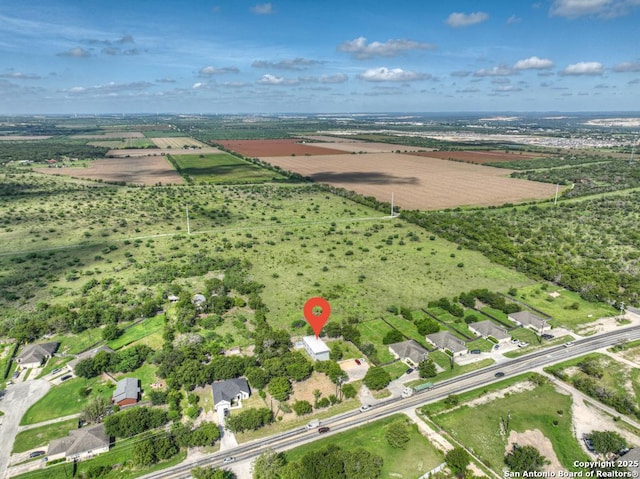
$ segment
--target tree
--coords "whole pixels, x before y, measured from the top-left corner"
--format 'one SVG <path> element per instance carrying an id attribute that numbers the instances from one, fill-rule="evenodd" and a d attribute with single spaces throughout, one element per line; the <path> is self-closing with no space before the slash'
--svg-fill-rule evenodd
<path id="1" fill-rule="evenodd" d="M 253 479 L 279 479 L 281 476 L 280 471 L 287 463 L 285 455 L 282 453 L 269 449 L 260 455 L 255 461 L 253 465 Z"/>
<path id="2" fill-rule="evenodd" d="M 291 385 L 288 378 L 284 377 L 276 377 L 271 379 L 268 386 L 268 392 L 277 400 L 282 402 L 287 400 L 291 392 Z"/>
<path id="3" fill-rule="evenodd" d="M 152 439 L 147 438 L 135 444 L 132 453 L 132 459 L 135 464 L 141 466 L 148 466 L 153 465 L 156 461 L 155 451 L 154 444 Z"/>
<path id="4" fill-rule="evenodd" d="M 369 389 L 378 390 L 385 388 L 390 382 L 391 378 L 388 372 L 381 367 L 378 366 L 369 368 L 363 380 L 364 383 Z"/>
<path id="5" fill-rule="evenodd" d="M 469 465 L 471 459 L 467 451 L 460 447 L 455 447 L 446 453 L 445 460 L 454 475 L 458 477 L 464 477 L 466 473 L 467 466 Z"/>
<path id="6" fill-rule="evenodd" d="M 393 422 L 389 425 L 385 434 L 385 438 L 391 447 L 396 448 L 404 449 L 409 441 L 410 440 L 409 431 L 406 421 L 402 420 Z"/>
<path id="7" fill-rule="evenodd" d="M 440 328 L 437 322 L 430 318 L 421 318 L 417 320 L 416 319 L 415 324 L 419 333 L 424 336 L 425 335 L 434 333 L 439 332 Z"/>
<path id="8" fill-rule="evenodd" d="M 627 446 L 626 440 L 616 432 L 612 431 L 593 431 L 589 436 L 592 442 L 594 451 L 600 454 L 605 455 L 609 453 L 616 453 Z"/>
<path id="9" fill-rule="evenodd" d="M 102 396 L 96 396 L 88 402 L 82 411 L 82 418 L 88 422 L 92 423 L 99 422 L 106 414 L 110 406 L 109 402 Z"/>
<path id="10" fill-rule="evenodd" d="M 119 329 L 115 323 L 111 323 L 106 325 L 102 331 L 102 338 L 106 341 L 111 341 L 117 338 L 122 334 L 122 330 Z"/>
<path id="11" fill-rule="evenodd" d="M 383 463 L 383 458 L 369 452 L 362 448 L 358 448 L 351 451 L 343 451 L 344 471 L 346 479 L 374 479 L 380 476 Z"/>
<path id="12" fill-rule="evenodd" d="M 525 471 L 533 472 L 540 471 L 544 465 L 549 464 L 549 462 L 534 446 L 518 446 L 514 444 L 512 451 L 504 457 L 505 462 L 511 471 L 523 473 Z"/>
<path id="13" fill-rule="evenodd" d="M 391 344 L 403 341 L 404 337 L 402 333 L 396 329 L 393 329 L 387 332 L 387 334 L 383 337 L 382 342 L 385 345 Z"/>
<path id="14" fill-rule="evenodd" d="M 299 400 L 295 401 L 292 407 L 298 416 L 309 414 L 313 411 L 313 407 L 312 406 L 308 401 L 304 400 Z"/>
<path id="15" fill-rule="evenodd" d="M 77 376 L 85 378 L 90 378 L 95 377 L 98 373 L 94 368 L 94 364 L 92 359 L 85 359 L 78 362 L 75 367 L 74 371 Z"/>
<path id="16" fill-rule="evenodd" d="M 436 366 L 432 358 L 427 358 L 420 362 L 418 366 L 419 376 L 422 378 L 429 378 L 437 376 L 437 371 Z"/>
<path id="17" fill-rule="evenodd" d="M 354 398 L 357 394 L 357 392 L 355 388 L 352 384 L 346 384 L 342 386 L 342 392 L 345 398 L 347 399 Z"/>
<path id="18" fill-rule="evenodd" d="M 193 468 L 190 472 L 194 479 L 235 479 L 238 477 L 231 471 L 226 469 L 222 469 L 207 467 L 199 467 Z"/>
<path id="19" fill-rule="evenodd" d="M 266 372 L 262 368 L 258 367 L 250 367 L 245 370 L 245 375 L 247 379 L 253 388 L 258 389 L 263 389 L 267 385 L 268 381 L 268 376 Z"/>

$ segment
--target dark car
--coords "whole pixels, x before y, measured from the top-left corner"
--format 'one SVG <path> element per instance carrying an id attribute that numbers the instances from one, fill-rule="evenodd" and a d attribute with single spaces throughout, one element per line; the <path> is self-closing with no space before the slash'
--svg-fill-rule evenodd
<path id="1" fill-rule="evenodd" d="M 470 354 L 481 354 L 482 351 L 478 349 L 475 349 L 470 351 Z"/>
<path id="2" fill-rule="evenodd" d="M 73 377 L 72 376 L 72 375 L 69 374 L 69 375 L 62 376 L 60 379 L 61 382 L 63 382 Z"/>
<path id="3" fill-rule="evenodd" d="M 496 372 L 494 376 L 497 377 L 502 377 L 506 374 L 504 372 L 498 371 L 500 372 Z"/>
<path id="4" fill-rule="evenodd" d="M 38 451 L 34 451 L 29 454 L 29 458 L 34 458 L 39 457 L 45 455 L 45 451 L 39 450 Z"/>
<path id="5" fill-rule="evenodd" d="M 330 428 L 325 426 L 324 427 L 320 427 L 318 430 L 318 433 L 321 434 L 326 433 L 330 431 Z"/>
<path id="6" fill-rule="evenodd" d="M 15 371 L 12 376 L 13 379 L 15 379 L 19 377 L 20 375 L 20 371 Z"/>
<path id="7" fill-rule="evenodd" d="M 555 338 L 554 337 L 554 335 L 548 334 L 542 334 L 542 338 L 548 340 Z"/>
<path id="8" fill-rule="evenodd" d="M 415 369 L 414 368 L 410 368 L 406 370 L 406 374 L 410 374 L 414 372 Z"/>
<path id="9" fill-rule="evenodd" d="M 361 361 L 359 359 L 355 359 L 356 366 L 357 365 L 361 365 Z"/>

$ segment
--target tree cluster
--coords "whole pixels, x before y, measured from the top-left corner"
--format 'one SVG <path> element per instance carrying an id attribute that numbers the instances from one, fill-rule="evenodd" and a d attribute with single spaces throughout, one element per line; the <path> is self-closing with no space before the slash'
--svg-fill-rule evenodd
<path id="1" fill-rule="evenodd" d="M 248 430 L 256 430 L 268 424 L 272 423 L 274 419 L 272 411 L 267 408 L 252 409 L 248 409 L 231 415 L 226 418 L 226 427 L 234 433 L 242 432 Z"/>
<path id="2" fill-rule="evenodd" d="M 85 359 L 78 362 L 74 370 L 76 375 L 80 377 L 89 378 L 97 376 L 105 372 L 120 373 L 124 373 L 133 371 L 143 365 L 146 360 L 150 357 L 153 351 L 150 347 L 140 344 L 112 353 L 105 351 L 100 351 L 92 358 Z"/>
<path id="3" fill-rule="evenodd" d="M 105 431 L 107 435 L 120 438 L 130 437 L 164 425 L 168 422 L 167 412 L 161 409 L 145 407 L 138 407 L 129 409 L 107 416 L 104 420 Z"/>

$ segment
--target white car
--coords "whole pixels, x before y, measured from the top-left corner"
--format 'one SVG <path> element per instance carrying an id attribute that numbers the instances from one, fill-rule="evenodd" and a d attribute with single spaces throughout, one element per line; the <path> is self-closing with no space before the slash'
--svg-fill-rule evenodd
<path id="1" fill-rule="evenodd" d="M 363 405 L 359 408 L 360 412 L 365 412 L 371 409 L 372 406 L 370 405 Z"/>
<path id="2" fill-rule="evenodd" d="M 223 458 L 223 464 L 228 464 L 235 461 L 236 460 L 235 457 L 231 456 L 230 456 Z"/>

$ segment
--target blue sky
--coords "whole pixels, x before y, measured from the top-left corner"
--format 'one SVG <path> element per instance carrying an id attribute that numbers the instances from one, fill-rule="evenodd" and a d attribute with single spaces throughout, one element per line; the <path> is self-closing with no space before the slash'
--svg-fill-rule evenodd
<path id="1" fill-rule="evenodd" d="M 41 113 L 100 113 L 171 112 L 198 113 L 542 111 L 640 111 L 640 0 L 454 1 L 442 2 L 403 0 L 377 2 L 366 0 L 181 1 L 155 0 L 3 0 L 0 6 L 0 114 Z"/>

